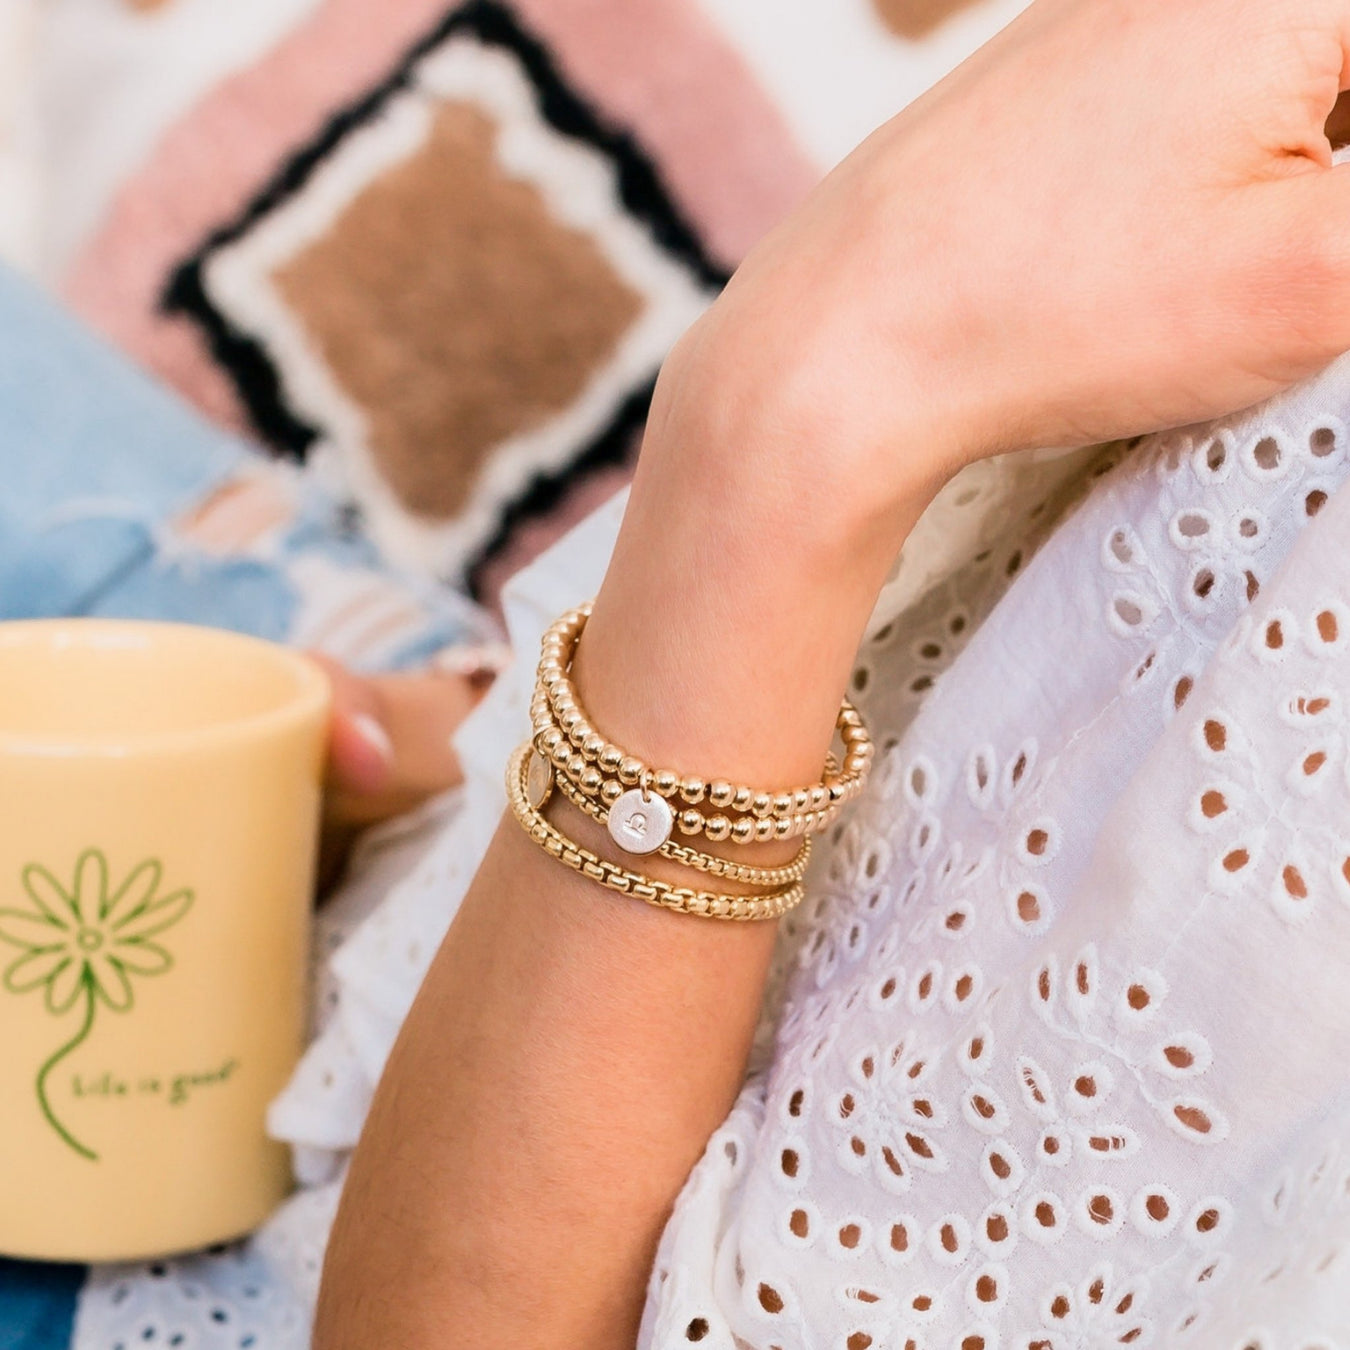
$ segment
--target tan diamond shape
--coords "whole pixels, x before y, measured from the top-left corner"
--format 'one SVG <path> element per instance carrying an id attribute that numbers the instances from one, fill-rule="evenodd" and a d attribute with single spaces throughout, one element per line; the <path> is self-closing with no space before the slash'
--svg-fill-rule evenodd
<path id="1" fill-rule="evenodd" d="M 482 110 L 466 102 L 446 102 L 437 113 L 424 146 L 366 186 L 318 241 L 274 272 L 274 285 L 302 323 L 333 377 L 367 420 L 370 453 L 386 482 L 409 510 L 425 516 L 450 518 L 464 505 L 479 469 L 495 446 L 554 417 L 573 403 L 642 311 L 645 301 L 616 272 L 590 237 L 556 220 L 534 184 L 505 175 L 495 158 L 496 125 Z"/>

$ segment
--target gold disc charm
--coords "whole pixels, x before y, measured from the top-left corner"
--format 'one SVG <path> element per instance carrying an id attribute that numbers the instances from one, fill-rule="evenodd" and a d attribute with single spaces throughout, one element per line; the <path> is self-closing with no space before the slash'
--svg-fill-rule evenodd
<path id="1" fill-rule="evenodd" d="M 673 813 L 667 801 L 659 795 L 636 788 L 623 794 L 610 807 L 607 819 L 607 827 L 611 837 L 618 846 L 630 854 L 643 855 L 655 852 L 670 838 L 674 823 Z"/>
<path id="2" fill-rule="evenodd" d="M 526 778 L 526 792 L 528 801 L 535 811 L 539 811 L 546 805 L 552 794 L 553 786 L 553 769 L 551 763 L 535 750 L 531 749 Z"/>

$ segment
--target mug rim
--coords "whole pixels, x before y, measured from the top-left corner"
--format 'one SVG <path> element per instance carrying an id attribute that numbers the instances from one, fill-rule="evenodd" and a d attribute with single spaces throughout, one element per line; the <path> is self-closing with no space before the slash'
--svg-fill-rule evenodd
<path id="1" fill-rule="evenodd" d="M 187 730 L 95 737 L 85 734 L 32 734 L 0 727 L 0 756 L 122 758 L 192 752 L 214 748 L 222 742 L 263 739 L 317 718 L 326 718 L 333 702 L 331 680 L 318 664 L 300 653 L 262 638 L 212 626 L 168 621 L 73 616 L 0 621 L 0 653 L 36 642 L 49 644 L 63 632 L 72 633 L 72 641 L 87 642 L 103 634 L 112 646 L 161 642 L 192 643 L 249 652 L 250 659 L 267 661 L 291 675 L 294 690 L 273 707 Z"/>

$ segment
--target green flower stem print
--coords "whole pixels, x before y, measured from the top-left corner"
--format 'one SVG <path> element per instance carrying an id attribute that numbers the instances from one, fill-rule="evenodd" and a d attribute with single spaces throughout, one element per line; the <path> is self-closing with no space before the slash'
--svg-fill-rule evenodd
<path id="1" fill-rule="evenodd" d="M 3 986 L 15 995 L 43 990 L 47 1011 L 58 1019 L 78 1008 L 79 1028 L 40 1066 L 36 1081 L 37 1102 L 46 1120 L 68 1146 L 84 1158 L 97 1162 L 98 1154 L 74 1137 L 57 1116 L 48 1097 L 48 1080 L 54 1069 L 90 1037 L 100 1006 L 118 1013 L 130 1012 L 134 1004 L 133 977 L 163 975 L 173 967 L 172 956 L 154 939 L 179 922 L 191 907 L 195 893 L 183 888 L 161 896 L 162 864 L 153 858 L 140 862 L 114 891 L 110 887 L 107 861 L 102 851 L 90 848 L 81 853 L 75 865 L 72 884 L 67 889 L 46 867 L 33 862 L 22 870 L 22 883 L 34 910 L 0 909 L 0 940 L 24 951 L 4 972 Z"/>

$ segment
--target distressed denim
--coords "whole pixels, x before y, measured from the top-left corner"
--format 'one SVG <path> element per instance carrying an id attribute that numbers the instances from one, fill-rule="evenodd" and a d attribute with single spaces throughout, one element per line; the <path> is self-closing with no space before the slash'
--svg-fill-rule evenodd
<path id="1" fill-rule="evenodd" d="M 490 636 L 490 628 L 467 599 L 391 569 L 341 505 L 289 467 L 269 463 L 244 443 L 211 425 L 140 372 L 32 286 L 0 268 L 0 618 L 88 615 L 162 619 L 205 624 L 323 649 L 357 667 L 394 668 L 414 664 L 445 647 Z M 272 473 L 295 507 L 288 521 L 256 543 L 225 555 L 198 548 L 173 523 L 240 475 Z"/>

